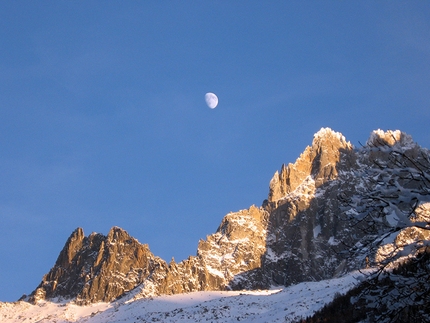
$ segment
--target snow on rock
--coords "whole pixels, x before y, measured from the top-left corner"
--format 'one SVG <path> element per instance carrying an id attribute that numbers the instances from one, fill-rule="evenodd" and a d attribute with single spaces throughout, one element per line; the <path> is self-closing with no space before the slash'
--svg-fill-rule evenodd
<path id="1" fill-rule="evenodd" d="M 317 238 L 318 236 L 321 232 L 321 226 L 319 225 L 318 224 L 315 228 L 314 226 L 313 233 L 314 238 Z"/>
<path id="2" fill-rule="evenodd" d="M 376 129 L 371 133 L 369 138 L 366 143 L 367 146 L 377 146 L 386 145 L 393 146 L 398 143 L 405 148 L 412 148 L 415 144 L 411 136 L 398 130 L 393 130 L 395 131 L 390 130 L 384 131 L 380 129 Z"/>
<path id="3" fill-rule="evenodd" d="M 321 128 L 318 132 L 314 134 L 314 142 L 316 142 L 320 140 L 323 140 L 328 137 L 334 137 L 344 145 L 352 148 L 352 146 L 350 142 L 347 142 L 347 141 L 343 135 L 339 132 L 336 132 L 331 129 L 332 128 L 327 127 L 325 128 Z"/>

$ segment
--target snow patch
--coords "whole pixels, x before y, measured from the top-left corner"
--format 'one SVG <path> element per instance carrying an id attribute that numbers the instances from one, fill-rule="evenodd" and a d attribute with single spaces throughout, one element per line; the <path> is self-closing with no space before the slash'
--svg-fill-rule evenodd
<path id="1" fill-rule="evenodd" d="M 332 246 L 335 246 L 339 244 L 339 240 L 338 242 L 334 237 L 335 236 L 331 236 L 328 241 L 328 244 Z"/>
<path id="2" fill-rule="evenodd" d="M 395 227 L 398 223 L 399 220 L 398 217 L 394 211 L 391 212 L 391 213 L 386 216 L 386 220 L 391 227 Z"/>
<path id="3" fill-rule="evenodd" d="M 314 226 L 313 233 L 314 238 L 317 238 L 318 236 L 321 232 L 321 226 L 319 225 L 318 224 L 315 228 Z"/>

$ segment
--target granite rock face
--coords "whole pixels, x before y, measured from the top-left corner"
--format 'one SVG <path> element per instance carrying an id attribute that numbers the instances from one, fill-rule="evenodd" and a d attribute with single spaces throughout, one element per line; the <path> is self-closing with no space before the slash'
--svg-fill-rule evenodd
<path id="1" fill-rule="evenodd" d="M 83 304 L 101 301 L 111 301 L 134 288 L 145 280 L 150 275 L 161 267 L 166 266 L 165 262 L 151 253 L 147 245 L 140 244 L 137 240 L 129 236 L 127 232 L 117 227 L 113 227 L 106 236 L 94 233 L 85 238 L 82 228 L 78 228 L 71 234 L 52 269 L 43 277 L 42 281 L 30 297 L 30 301 L 34 302 L 40 299 L 65 298 L 75 298 L 78 304 Z"/>
<path id="2" fill-rule="evenodd" d="M 227 290 L 230 281 L 236 274 L 260 267 L 262 255 L 265 251 L 265 230 L 264 225 L 269 215 L 262 209 L 253 206 L 249 209 L 226 215 L 216 233 L 199 242 L 197 256 L 191 257 L 179 263 L 172 261 L 168 263 L 151 253 L 148 246 L 140 243 L 121 228 L 113 227 L 106 236 L 94 233 L 85 238 L 82 228 L 78 228 L 71 234 L 52 269 L 43 278 L 41 283 L 29 297 L 30 302 L 52 298 L 73 299 L 79 304 L 87 304 L 101 301 L 106 302 L 112 301 L 143 284 L 142 295 L 172 294 L 208 290 Z"/>
<path id="3" fill-rule="evenodd" d="M 279 174 L 277 171 L 270 182 L 268 199 L 265 203 L 265 208 L 269 214 L 266 239 L 266 250 L 262 258 L 262 266 L 257 270 L 236 276 L 233 282 L 240 282 L 239 287 L 254 288 L 261 286 L 267 288 L 273 285 L 289 285 L 308 280 L 318 280 L 330 278 L 345 271 L 352 264 L 347 264 L 338 254 L 340 250 L 339 242 L 351 242 L 351 237 L 347 223 L 342 222 L 337 215 L 341 212 L 338 196 L 339 192 L 353 192 L 356 182 L 353 175 L 353 170 L 358 167 L 356 161 L 357 157 L 352 145 L 340 134 L 328 129 L 321 129 L 314 137 L 312 145 L 307 147 L 294 164 L 283 165 Z M 352 267 L 357 267 L 354 263 Z"/>
<path id="4" fill-rule="evenodd" d="M 384 160 L 388 158 L 387 151 L 376 147 L 399 145 L 411 158 L 429 153 L 412 142 L 410 136 L 397 131 L 384 132 L 379 130 L 373 132 L 365 147 L 356 150 L 341 134 L 326 128 L 316 133 L 311 146 L 307 147 L 294 164 L 283 165 L 280 172 L 276 172 L 270 182 L 268 198 L 261 207 L 252 206 L 248 209 L 227 214 L 214 234 L 199 242 L 196 255 L 178 263 L 173 260 L 169 263 L 153 255 L 147 246 L 140 243 L 118 227 L 111 228 L 107 236 L 94 233 L 86 237 L 80 228 L 76 229 L 68 239 L 55 264 L 29 298 L 30 301 L 58 298 L 73 299 L 79 304 L 113 300 L 120 297 L 145 297 L 156 295 L 212 290 L 267 288 L 274 285 L 288 285 L 304 281 L 327 279 L 354 269 L 365 267 L 363 259 L 346 260 L 338 255 L 347 245 L 353 245 L 362 237 L 362 233 L 342 218 L 346 211 L 341 201 L 353 197 L 370 185 L 367 170 L 376 168 L 375 159 Z M 404 231 L 403 236 L 422 237 L 418 231 Z"/>
<path id="5" fill-rule="evenodd" d="M 276 202 L 297 189 L 310 175 L 315 183 L 315 187 L 319 187 L 328 181 L 336 178 L 338 174 L 337 165 L 341 158 L 341 154 L 352 150 L 353 146 L 339 133 L 334 132 L 330 129 L 326 128 L 315 134 L 312 146 L 307 147 L 294 164 L 283 165 L 279 174 L 277 171 L 270 182 L 269 202 Z M 342 156 L 343 162 L 346 156 Z"/>

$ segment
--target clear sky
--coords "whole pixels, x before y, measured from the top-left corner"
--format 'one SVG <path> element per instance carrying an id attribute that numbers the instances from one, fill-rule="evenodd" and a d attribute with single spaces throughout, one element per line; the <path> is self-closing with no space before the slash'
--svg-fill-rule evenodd
<path id="1" fill-rule="evenodd" d="M 148 243 L 152 252 L 169 262 L 172 256 L 178 261 L 195 254 L 198 240 L 214 232 L 225 214 L 262 203 L 267 196 L 270 179 L 283 163 L 294 162 L 322 126 L 342 132 L 356 147 L 365 142 L 373 129 L 399 129 L 408 133 L 421 145 L 430 148 L 430 1 L 53 1 L 47 1 L 0 1 L 0 301 L 12 301 L 33 290 L 53 265 L 66 240 L 75 228 L 82 227 L 87 235 L 94 231 L 106 234 L 112 226 L 120 226 L 141 242 Z M 206 92 L 216 92 L 220 102 L 215 109 L 207 108 L 204 97 Z"/>

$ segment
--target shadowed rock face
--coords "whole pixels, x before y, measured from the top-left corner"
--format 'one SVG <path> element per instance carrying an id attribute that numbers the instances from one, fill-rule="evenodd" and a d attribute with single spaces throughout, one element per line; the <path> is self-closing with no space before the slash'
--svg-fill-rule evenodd
<path id="1" fill-rule="evenodd" d="M 216 232 L 199 242 L 196 256 L 192 256 L 179 263 L 172 261 L 168 263 L 152 254 L 147 246 L 140 243 L 125 231 L 117 227 L 112 228 L 106 236 L 94 233 L 85 238 L 82 228 L 76 229 L 68 239 L 55 264 L 29 298 L 30 301 L 57 298 L 74 299 L 79 304 L 113 300 L 134 289 L 133 295 L 144 296 L 211 290 L 265 288 L 275 285 L 288 285 L 307 280 L 327 279 L 351 269 L 358 268 L 364 264 L 357 262 L 346 263 L 338 254 L 342 242 L 352 245 L 361 235 L 339 218 L 343 211 L 338 197 L 341 192 L 345 197 L 353 195 L 364 180 L 356 175 L 360 167 L 372 167 L 372 158 L 384 158 L 383 153 L 370 151 L 367 155 L 357 150 L 340 134 L 326 128 L 321 130 L 315 135 L 311 146 L 307 147 L 294 164 L 283 165 L 281 171 L 274 174 L 269 186 L 269 195 L 261 207 L 252 206 L 248 209 L 230 213 L 225 216 Z M 383 132 L 378 130 L 372 133 L 367 145 L 372 146 L 398 143 L 411 146 L 411 154 L 418 155 L 420 148 L 412 142 L 410 137 L 399 132 Z"/>
<path id="2" fill-rule="evenodd" d="M 257 288 L 261 286 L 267 288 L 273 285 L 289 285 L 308 280 L 318 280 L 332 278 L 335 274 L 343 271 L 346 265 L 338 255 L 338 241 L 351 242 L 347 224 L 339 220 L 340 207 L 338 197 L 339 192 L 353 192 L 355 183 L 352 172 L 357 167 L 356 160 L 356 154 L 351 144 L 340 134 L 328 129 L 321 129 L 314 137 L 312 145 L 307 147 L 294 164 L 283 165 L 280 173 L 276 172 L 270 183 L 268 200 L 265 204 L 265 208 L 269 214 L 269 219 L 267 225 L 266 250 L 262 258 L 262 266 L 256 270 L 237 275 L 231 285 L 243 288 Z"/>

